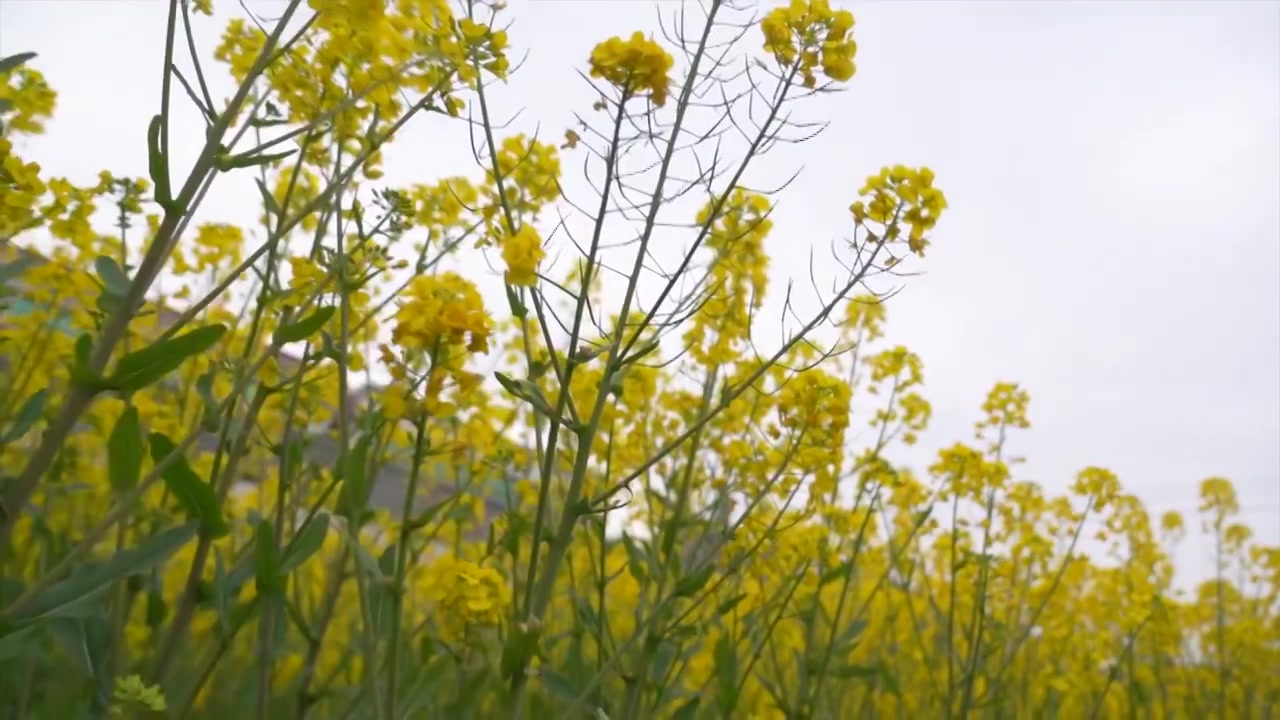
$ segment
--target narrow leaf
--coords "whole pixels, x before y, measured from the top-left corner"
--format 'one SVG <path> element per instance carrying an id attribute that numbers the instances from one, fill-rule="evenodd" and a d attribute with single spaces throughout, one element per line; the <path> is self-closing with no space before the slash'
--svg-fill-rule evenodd
<path id="1" fill-rule="evenodd" d="M 23 404 L 9 428 L 0 439 L 0 444 L 16 441 L 25 435 L 35 424 L 42 417 L 49 393 L 47 388 L 43 388 L 32 394 Z"/>
<path id="2" fill-rule="evenodd" d="M 256 181 L 263 199 L 264 207 L 270 216 L 280 216 L 280 209 L 277 200 L 267 187 L 259 177 Z"/>
<path id="3" fill-rule="evenodd" d="M 87 567 L 41 592 L 22 608 L 11 620 L 22 623 L 53 617 L 83 617 L 90 604 L 82 601 L 97 596 L 114 582 L 126 577 L 143 573 L 161 564 L 174 554 L 194 536 L 197 527 L 193 522 L 167 529 L 149 538 L 137 547 L 118 551 L 104 561 Z"/>
<path id="4" fill-rule="evenodd" d="M 831 676 L 844 679 L 864 679 L 877 678 L 880 674 L 879 668 L 873 666 L 865 666 L 849 665 L 835 668 L 830 671 Z"/>
<path id="5" fill-rule="evenodd" d="M 56 618 L 47 624 L 53 636 L 69 659 L 75 663 L 83 674 L 87 676 L 93 676 L 95 672 L 94 662 L 89 649 L 83 620 L 79 618 Z"/>
<path id="6" fill-rule="evenodd" d="M 714 569 L 714 565 L 708 564 L 693 574 L 681 577 L 676 584 L 675 593 L 677 597 L 690 597 L 696 594 L 707 582 L 710 578 Z"/>
<path id="7" fill-rule="evenodd" d="M 819 580 L 819 588 L 833 582 L 846 578 L 852 570 L 853 566 L 851 561 L 829 569 L 823 573 Z"/>
<path id="8" fill-rule="evenodd" d="M 143 440 L 137 407 L 129 405 L 117 420 L 108 440 L 108 473 L 111 487 L 119 492 L 127 491 L 136 486 L 140 476 L 143 459 Z"/>
<path id="9" fill-rule="evenodd" d="M 74 344 L 74 352 L 71 373 L 71 378 L 73 382 L 96 393 L 106 388 L 105 384 L 100 375 L 90 369 L 90 364 L 93 347 L 93 338 L 88 332 L 79 334 Z"/>
<path id="10" fill-rule="evenodd" d="M 305 340 L 321 330 L 335 314 L 335 306 L 326 306 L 318 309 L 308 316 L 298 321 L 284 325 L 277 329 L 273 337 L 273 344 L 280 345 Z"/>
<path id="11" fill-rule="evenodd" d="M 0 74 L 8 73 L 18 68 L 38 56 L 35 52 L 24 52 L 1 58 L 0 59 Z"/>
<path id="12" fill-rule="evenodd" d="M 219 323 L 199 328 L 128 354 L 120 359 L 108 382 L 114 388 L 125 391 L 135 391 L 159 380 L 180 366 L 184 361 L 213 347 L 225 334 L 227 328 Z"/>
<path id="13" fill-rule="evenodd" d="M 130 285 L 130 281 L 124 271 L 114 259 L 104 256 L 99 256 L 94 261 L 96 271 L 107 293 L 119 297 L 124 297 L 128 292 Z"/>
<path id="14" fill-rule="evenodd" d="M 222 155 L 214 161 L 219 170 L 225 172 L 235 169 L 253 167 L 263 165 L 284 159 L 293 154 L 296 150 L 289 150 L 277 153 L 267 153 L 256 155 L 249 153 L 244 153 L 236 155 Z"/>
<path id="15" fill-rule="evenodd" d="M 367 473 L 368 455 L 372 438 L 369 434 L 363 434 L 346 458 L 346 464 L 343 469 L 342 486 L 338 507 L 341 514 L 353 523 L 363 511 L 368 501 L 370 489 L 366 477 Z"/>
<path id="16" fill-rule="evenodd" d="M 273 524 L 267 520 L 263 520 L 257 523 L 255 545 L 255 574 L 256 586 L 259 594 L 266 594 L 273 593 L 280 589 L 280 564 L 278 552 L 275 542 L 275 533 Z"/>
<path id="17" fill-rule="evenodd" d="M 30 652 L 32 645 L 38 641 L 40 632 L 38 627 L 28 625 L 6 632 L 0 628 L 0 663 Z"/>
<path id="18" fill-rule="evenodd" d="M 344 539 L 355 553 L 357 564 L 376 581 L 384 581 L 385 577 L 378 563 L 356 537 L 338 525 L 339 531 Z"/>
<path id="19" fill-rule="evenodd" d="M 694 720 L 697 716 L 697 712 L 701 701 L 701 697 L 694 697 L 683 704 L 672 716 L 672 720 Z"/>
<path id="20" fill-rule="evenodd" d="M 169 492 L 175 496 L 186 515 L 200 522 L 202 531 L 212 538 L 224 537 L 228 532 L 229 528 L 219 506 L 213 487 L 204 481 L 192 470 L 185 457 L 180 454 L 161 474 Z M 150 438 L 150 449 L 153 460 L 158 464 L 178 449 L 168 437 L 160 433 L 151 433 Z"/>
<path id="21" fill-rule="evenodd" d="M 319 513 L 309 520 L 301 529 L 288 549 L 281 564 L 280 573 L 285 575 L 300 567 L 312 556 L 321 549 L 328 533 L 330 519 L 328 513 Z"/>

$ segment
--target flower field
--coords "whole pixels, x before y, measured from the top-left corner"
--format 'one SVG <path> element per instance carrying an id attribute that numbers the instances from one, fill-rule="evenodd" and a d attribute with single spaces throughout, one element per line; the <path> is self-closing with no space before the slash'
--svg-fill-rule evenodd
<path id="1" fill-rule="evenodd" d="M 190 27 L 209 20 L 209 0 L 170 0 L 161 103 L 147 131 L 147 177 L 52 178 L 21 147 L 58 109 L 32 52 L 0 57 L 0 717 L 26 720 L 88 717 L 746 719 L 911 718 L 1280 718 L 1280 549 L 1255 543 L 1229 479 L 1203 480 L 1198 515 L 1152 514 L 1108 468 L 1082 467 L 1061 496 L 1022 478 L 1015 449 L 1033 414 L 1027 388 L 1001 380 L 974 411 L 974 434 L 934 449 L 930 465 L 896 463 L 896 450 L 918 445 L 931 420 L 923 358 L 889 339 L 893 300 L 870 282 L 925 271 L 931 242 L 947 243 L 945 181 L 927 167 L 858 168 L 828 264 L 839 274 L 809 305 L 791 302 L 793 280 L 771 270 L 767 240 L 793 236 L 771 213 L 787 196 L 784 176 L 749 185 L 747 169 L 782 142 L 811 154 L 832 141 L 805 112 L 807 99 L 892 68 L 855 66 L 854 16 L 821 0 L 799 0 L 754 14 L 718 0 L 684 8 L 683 26 L 602 39 L 575 70 L 599 95 L 568 131 L 515 133 L 489 107 L 521 73 L 506 30 L 514 12 L 495 0 L 287 0 L 274 17 L 233 19 L 216 48 L 196 49 Z M 475 171 L 388 187 L 383 168 L 404 128 L 425 122 L 468 124 Z M 226 223 L 197 210 L 227 182 L 253 186 L 258 225 Z M 1178 581 L 1171 555 L 1181 542 L 1212 548 L 1216 572 L 1196 587 Z M 179 137 L 173 118 L 179 104 L 197 108 L 205 133 Z M 471 269 L 483 257 L 502 280 L 491 293 Z M 189 169 L 172 161 L 179 144 L 198 147 Z M 236 89 L 226 98 L 209 91 L 215 74 Z M 786 304 L 781 332 L 768 304 Z M 580 166 L 589 192 L 569 188 Z"/>

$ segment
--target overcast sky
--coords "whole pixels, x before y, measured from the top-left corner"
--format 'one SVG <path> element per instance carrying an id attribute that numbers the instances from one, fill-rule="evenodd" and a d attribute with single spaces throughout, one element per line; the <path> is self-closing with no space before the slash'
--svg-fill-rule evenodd
<path id="1" fill-rule="evenodd" d="M 806 112 L 834 122 L 825 137 L 767 159 L 766 171 L 804 173 L 781 197 L 771 237 L 776 295 L 787 278 L 805 279 L 810 246 L 821 252 L 848 229 L 846 209 L 864 178 L 886 163 L 928 164 L 951 202 L 927 259 L 889 306 L 890 338 L 922 355 L 935 418 L 926 447 L 967 439 L 984 395 L 995 380 L 1019 381 L 1031 392 L 1033 429 L 1014 440 L 1014 451 L 1029 458 L 1021 474 L 1059 490 L 1086 464 L 1109 467 L 1156 512 L 1194 509 L 1198 481 L 1219 474 L 1235 480 L 1247 521 L 1269 542 L 1280 542 L 1280 4 L 1272 2 L 899 2 L 855 2 L 858 72 L 845 94 L 819 99 Z M 87 182 L 101 168 L 145 177 L 146 120 L 157 110 L 166 3 L 153 0 L 0 0 L 0 52 L 38 51 L 36 64 L 60 94 L 59 111 L 46 136 L 27 143 L 24 153 L 52 173 Z M 658 30 L 654 3 L 599 0 L 511 0 L 512 43 L 532 53 L 514 82 L 498 91 L 500 107 L 525 109 L 515 128 L 558 136 L 594 98 L 578 76 L 593 43 L 611 35 Z M 475 172 L 466 149 L 440 143 L 429 133 L 408 134 L 388 158 L 388 184 Z M 252 185 L 212 195 L 208 212 L 220 220 L 251 222 Z M 215 0 L 218 18 L 202 20 L 197 37 L 207 58 L 236 3 Z M 1178 561 L 1191 576 L 1204 572 L 1208 549 L 1187 544 Z M 200 126 L 189 113 L 177 134 L 199 142 Z M 278 3 L 249 1 L 255 12 L 269 13 Z"/>

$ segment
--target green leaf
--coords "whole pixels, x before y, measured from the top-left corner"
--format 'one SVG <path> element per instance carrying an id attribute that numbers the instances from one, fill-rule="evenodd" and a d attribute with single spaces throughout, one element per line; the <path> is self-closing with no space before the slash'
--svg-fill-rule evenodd
<path id="1" fill-rule="evenodd" d="M 829 569 L 823 573 L 819 580 L 819 587 L 822 587 L 832 582 L 843 579 L 849 575 L 853 567 L 852 561 L 848 561 L 834 568 Z"/>
<path id="2" fill-rule="evenodd" d="M 632 576 L 642 585 L 646 583 L 650 563 L 648 557 L 641 549 L 631 535 L 625 533 L 622 538 L 623 545 L 628 557 L 627 567 Z"/>
<path id="3" fill-rule="evenodd" d="M 671 716 L 673 720 L 693 720 L 697 715 L 697 711 L 700 705 L 701 699 L 699 696 L 688 700 Z"/>
<path id="4" fill-rule="evenodd" d="M 295 149 L 276 153 L 268 153 L 253 155 L 252 151 L 236 155 L 222 154 L 215 161 L 218 170 L 225 172 L 235 169 L 259 166 L 287 158 L 295 152 Z"/>
<path id="5" fill-rule="evenodd" d="M 319 642 L 314 630 L 310 626 L 292 598 L 286 596 L 282 596 L 287 614 L 290 620 L 298 629 L 309 643 L 314 642 Z"/>
<path id="6" fill-rule="evenodd" d="M 107 446 L 108 456 L 108 472 L 110 483 L 113 489 L 119 492 L 127 491 L 135 487 L 139 479 L 144 455 L 143 440 L 138 411 L 135 406 L 129 405 L 117 420 L 108 440 Z"/>
<path id="7" fill-rule="evenodd" d="M 729 718 L 737 703 L 738 658 L 735 645 L 728 632 L 722 631 L 714 646 L 713 654 L 717 685 L 716 699 L 721 711 L 722 716 Z"/>
<path id="8" fill-rule="evenodd" d="M 32 394 L 21 407 L 9 428 L 0 439 L 0 444 L 16 441 L 25 435 L 35 424 L 42 417 L 49 393 L 47 388 L 43 388 Z"/>
<path id="9" fill-rule="evenodd" d="M 229 625 L 227 621 L 227 597 L 232 594 L 228 584 L 229 579 L 225 571 L 221 552 L 215 546 L 212 550 L 214 562 L 214 579 L 212 585 L 211 602 L 215 611 L 220 629 L 224 634 L 229 632 Z"/>
<path id="10" fill-rule="evenodd" d="M 95 268 L 99 277 L 102 282 L 107 293 L 122 298 L 127 295 L 130 285 L 130 281 L 124 271 L 114 259 L 104 256 L 98 256 L 94 261 Z"/>
<path id="11" fill-rule="evenodd" d="M 0 59 L 0 74 L 8 73 L 18 68 L 38 56 L 35 52 L 24 52 L 1 58 Z"/>
<path id="12" fill-rule="evenodd" d="M 880 672 L 877 666 L 872 666 L 848 665 L 831 669 L 828 673 L 833 677 L 844 679 L 869 679 L 879 677 Z"/>
<path id="13" fill-rule="evenodd" d="M 85 676 L 96 677 L 105 658 L 109 633 L 104 615 L 98 615 L 85 618 L 55 618 L 48 623 L 49 630 L 68 658 L 76 664 Z"/>
<path id="14" fill-rule="evenodd" d="M 430 505 L 422 511 L 419 515 L 408 522 L 405 527 L 406 531 L 412 531 L 420 529 L 430 524 L 444 507 L 449 504 L 456 501 L 456 496 L 452 495 Z"/>
<path id="15" fill-rule="evenodd" d="M 264 519 L 257 524 L 255 534 L 255 580 L 258 593 L 263 595 L 275 593 L 283 587 L 280 581 L 281 572 L 279 554 L 276 546 L 274 526 L 270 521 Z"/>
<path id="16" fill-rule="evenodd" d="M 514 379 L 502 372 L 495 372 L 495 377 L 508 393 L 533 405 L 536 410 L 547 416 L 554 416 L 554 411 L 551 405 L 542 392 L 540 387 L 530 381 Z"/>
<path id="17" fill-rule="evenodd" d="M 150 434 L 150 450 L 153 461 L 158 464 L 172 453 L 179 453 L 177 458 L 171 462 L 161 475 L 169 492 L 175 496 L 183 510 L 188 516 L 200 522 L 202 532 L 212 538 L 224 537 L 230 530 L 219 506 L 213 487 L 201 479 L 191 468 L 186 459 L 168 437 L 158 432 Z"/>
<path id="18" fill-rule="evenodd" d="M 288 119 L 253 118 L 249 123 L 250 127 L 259 128 L 266 128 L 283 126 L 289 124 Z"/>
<path id="19" fill-rule="evenodd" d="M 273 343 L 278 346 L 293 342 L 305 340 L 321 330 L 330 320 L 334 315 L 336 308 L 332 306 L 320 307 L 308 316 L 298 321 L 281 326 L 275 332 L 273 336 Z"/>
<path id="20" fill-rule="evenodd" d="M 748 596 L 745 594 L 738 594 L 717 606 L 715 613 L 716 616 L 724 616 L 730 612 Z"/>
<path id="21" fill-rule="evenodd" d="M 128 354 L 120 359 L 107 383 L 112 387 L 124 391 L 135 391 L 159 380 L 179 367 L 184 361 L 213 347 L 225 334 L 227 327 L 218 323 L 199 328 Z"/>
<path id="22" fill-rule="evenodd" d="M 680 577 L 676 584 L 675 593 L 677 597 L 691 597 L 699 592 L 711 577 L 714 569 L 714 565 L 708 564 L 691 575 Z"/>
<path id="23" fill-rule="evenodd" d="M 625 358 L 621 365 L 629 365 L 634 364 L 660 347 L 660 342 L 656 339 L 651 341 Z"/>
<path id="24" fill-rule="evenodd" d="M 357 564 L 376 581 L 385 581 L 386 577 L 379 566 L 378 561 L 374 559 L 360 541 L 340 525 L 336 527 L 349 546 L 355 553 Z"/>
<path id="25" fill-rule="evenodd" d="M 74 344 L 74 352 L 71 373 L 72 381 L 96 393 L 106 388 L 105 382 L 97 373 L 90 369 L 90 364 L 93 347 L 93 338 L 88 332 L 79 334 Z"/>
<path id="26" fill-rule="evenodd" d="M 31 652 L 31 648 L 39 639 L 40 630 L 37 626 L 27 625 L 5 632 L 0 627 L 0 662 L 12 659 Z"/>
<path id="27" fill-rule="evenodd" d="M 358 516 L 361 515 L 368 501 L 370 490 L 366 479 L 369 450 L 373 437 L 367 433 L 360 436 L 352 450 L 347 456 L 342 478 L 342 487 L 338 505 L 338 512 L 354 524 Z"/>
<path id="28" fill-rule="evenodd" d="M 832 646 L 839 652 L 847 653 L 855 647 L 862 633 L 866 628 L 868 624 L 865 620 L 855 619 L 842 631 L 840 635 L 833 640 Z"/>
<path id="29" fill-rule="evenodd" d="M 368 589 L 370 612 L 373 626 L 378 635 L 388 637 L 393 624 L 392 619 L 393 614 L 399 611 L 391 578 L 395 576 L 395 567 L 397 547 L 394 543 L 384 548 L 377 562 L 382 580 L 371 582 Z"/>
<path id="30" fill-rule="evenodd" d="M 878 664 L 879 676 L 879 687 L 890 694 L 896 697 L 901 697 L 902 693 L 900 685 L 894 675 L 884 663 Z"/>
<path id="31" fill-rule="evenodd" d="M 264 206 L 269 216 L 280 216 L 280 209 L 276 199 L 260 177 L 256 181 L 263 199 Z"/>
<path id="32" fill-rule="evenodd" d="M 172 202 L 168 165 L 161 146 L 161 132 L 164 120 L 162 115 L 157 114 L 152 118 L 148 130 L 148 146 L 149 172 L 154 188 L 154 196 L 157 203 L 167 210 Z"/>
<path id="33" fill-rule="evenodd" d="M 282 562 L 280 571 L 282 575 L 287 575 L 304 564 L 312 556 L 321 549 L 329 531 L 330 518 L 327 513 L 319 513 L 307 521 L 299 531 L 286 551 Z"/>
<path id="34" fill-rule="evenodd" d="M 87 333 L 82 333 L 77 338 L 74 345 L 74 358 L 77 364 L 87 367 L 91 358 L 91 354 L 93 347 L 93 341 L 91 336 Z"/>
<path id="35" fill-rule="evenodd" d="M 92 608 L 92 601 L 113 583 L 128 576 L 144 573 L 166 561 L 193 537 L 197 529 L 194 523 L 187 524 L 167 529 L 149 538 L 137 547 L 118 551 L 106 560 L 86 567 L 41 592 L 23 607 L 11 620 L 17 623 L 27 623 L 55 617 L 85 617 Z"/>
<path id="36" fill-rule="evenodd" d="M 536 653 L 542 629 L 534 624 L 519 623 L 512 627 L 502 651 L 500 666 L 503 677 L 510 678 L 523 671 Z"/>
<path id="37" fill-rule="evenodd" d="M 161 626 L 169 614 L 168 604 L 164 598 L 159 583 L 153 582 L 147 592 L 146 598 L 145 619 L 147 626 L 154 629 Z"/>
<path id="38" fill-rule="evenodd" d="M 538 673 L 539 682 L 550 692 L 563 700 L 572 701 L 578 697 L 579 690 L 573 682 L 566 676 L 551 670 L 543 670 Z"/>
<path id="39" fill-rule="evenodd" d="M 530 381 L 535 381 L 541 379 L 545 374 L 549 368 L 549 364 L 539 360 L 534 360 L 529 363 L 529 377 Z"/>

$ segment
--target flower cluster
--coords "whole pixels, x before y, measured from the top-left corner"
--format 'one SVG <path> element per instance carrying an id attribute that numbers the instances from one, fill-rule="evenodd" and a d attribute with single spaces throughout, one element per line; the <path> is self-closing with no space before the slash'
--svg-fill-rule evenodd
<path id="1" fill-rule="evenodd" d="M 766 196 L 737 188 L 724 203 L 716 218 L 711 217 L 717 202 L 707 203 L 697 217 L 698 226 L 708 227 L 706 245 L 715 255 L 711 266 L 706 297 L 685 334 L 684 340 L 694 358 L 710 364 L 724 364 L 738 357 L 741 343 L 746 340 L 750 331 L 751 313 L 762 306 L 767 286 L 768 256 L 763 245 L 774 223 L 768 218 L 771 206 Z"/>
<path id="2" fill-rule="evenodd" d="M 669 73 L 673 65 L 673 58 L 657 43 L 636 31 L 629 40 L 614 37 L 596 45 L 590 56 L 590 77 L 603 79 L 622 91 L 623 99 L 646 92 L 655 106 L 664 106 L 668 95 L 670 82 Z"/>
<path id="3" fill-rule="evenodd" d="M 513 216 L 527 221 L 535 219 L 546 204 L 557 200 L 560 196 L 559 180 L 561 168 L 558 150 L 555 146 L 519 134 L 505 138 L 498 148 L 493 162 L 500 177 L 495 177 L 492 171 L 488 172 L 481 190 L 481 213 L 493 237 L 502 235 L 497 229 L 505 226 L 505 217 L 508 212 Z M 503 191 L 502 197 L 498 192 L 499 180 Z"/>
<path id="4" fill-rule="evenodd" d="M 884 303 L 878 298 L 869 294 L 852 297 L 846 305 L 845 317 L 842 326 L 855 335 L 859 342 L 870 342 L 883 337 L 883 327 L 885 320 L 885 312 Z"/>
<path id="5" fill-rule="evenodd" d="M 884 168 L 876 175 L 870 176 L 858 193 L 869 201 L 858 200 L 849 207 L 851 212 L 860 226 L 868 220 L 887 226 L 884 235 L 886 241 L 897 240 L 899 223 L 905 223 L 909 228 L 908 242 L 911 252 L 921 256 L 928 244 L 924 234 L 933 228 L 947 205 L 943 192 L 933 186 L 934 174 L 928 167 L 913 169 L 900 165 Z"/>
<path id="6" fill-rule="evenodd" d="M 12 144 L 9 140 L 0 137 L 0 189 L 4 190 L 0 202 L 0 239 L 9 238 L 40 223 L 35 209 L 47 189 L 40 176 L 40 165 L 26 162 L 13 151 Z"/>
<path id="7" fill-rule="evenodd" d="M 1094 510 L 1101 511 L 1105 510 L 1120 494 L 1120 485 L 1117 476 L 1109 470 L 1096 467 L 1090 467 L 1079 472 L 1071 488 L 1073 493 L 1090 501 Z"/>
<path id="8" fill-rule="evenodd" d="M 524 224 L 514 233 L 507 232 L 500 241 L 502 256 L 507 268 L 505 275 L 506 282 L 511 285 L 532 287 L 536 285 L 538 268 L 545 255 L 542 245 L 542 239 L 534 228 L 529 224 Z"/>
<path id="9" fill-rule="evenodd" d="M 801 74 L 805 87 L 811 88 L 816 85 L 815 70 L 819 67 L 829 79 L 840 82 L 848 81 L 855 73 L 854 58 L 857 46 L 851 35 L 854 22 L 853 15 L 847 11 L 833 11 L 827 0 L 791 0 L 788 6 L 775 8 L 760 23 L 765 39 L 764 49 L 786 68 L 796 63 L 795 70 Z"/>
<path id="10" fill-rule="evenodd" d="M 505 78 L 510 67 L 506 52 L 508 45 L 506 30 L 494 30 L 487 25 L 476 22 L 469 18 L 462 18 L 458 24 L 458 29 L 472 61 L 499 78 Z M 474 83 L 475 79 L 467 75 L 469 83 Z"/>
<path id="11" fill-rule="evenodd" d="M 38 163 L 27 162 L 16 153 L 10 138 L 21 134 L 34 135 L 43 133 L 44 123 L 53 113 L 57 96 L 38 71 L 20 65 L 0 73 L 0 191 L 0 240 L 7 240 L 20 232 L 41 225 L 43 219 L 37 209 L 46 190 L 46 183 L 40 176 L 41 167 Z"/>
<path id="12" fill-rule="evenodd" d="M 439 557 L 429 566 L 429 573 L 434 582 L 433 593 L 436 606 L 435 618 L 444 637 L 453 640 L 463 640 L 470 629 L 496 626 L 501 623 L 510 595 L 507 581 L 496 571 L 450 554 Z"/>
<path id="13" fill-rule="evenodd" d="M 480 295 L 474 284 L 452 271 L 415 277 L 405 290 L 405 297 L 396 313 L 393 340 L 406 348 L 432 354 L 436 354 L 464 344 L 468 352 L 487 352 L 491 325 Z"/>
<path id="14" fill-rule="evenodd" d="M 463 219 L 476 204 L 478 196 L 478 190 L 471 181 L 464 177 L 450 177 L 433 184 L 421 184 L 413 187 L 410 193 L 414 209 L 413 221 L 417 226 L 425 228 L 428 234 L 428 241 L 437 241 L 443 238 L 449 230 L 460 226 Z"/>
<path id="15" fill-rule="evenodd" d="M 812 495 L 826 497 L 835 487 L 835 474 L 843 456 L 844 436 L 849 423 L 852 392 L 849 383 L 822 370 L 810 369 L 801 372 L 781 388 L 778 400 L 778 410 L 780 425 L 795 432 L 795 467 L 798 471 L 813 474 Z"/>
<path id="16" fill-rule="evenodd" d="M 44 121 L 53 115 L 57 97 L 40 72 L 27 67 L 20 66 L 0 73 L 0 105 L 7 108 L 0 112 L 2 134 L 14 133 L 41 134 L 44 129 Z"/>
<path id="17" fill-rule="evenodd" d="M 194 258 L 190 261 L 184 253 L 174 253 L 174 271 L 181 274 L 190 273 L 202 273 L 221 266 L 225 269 L 239 264 L 245 235 L 240 227 L 222 223 L 205 223 L 198 228 L 193 241 Z"/>

